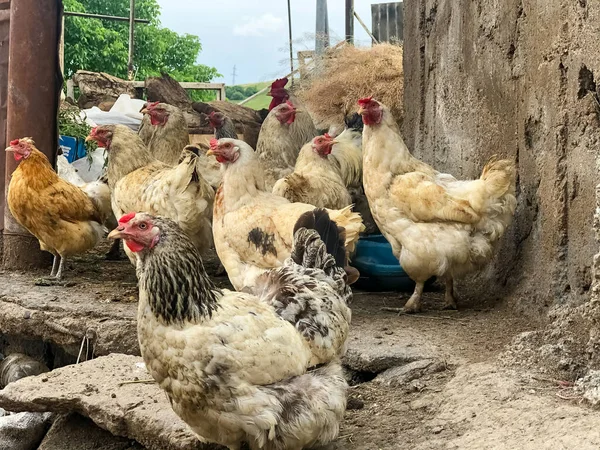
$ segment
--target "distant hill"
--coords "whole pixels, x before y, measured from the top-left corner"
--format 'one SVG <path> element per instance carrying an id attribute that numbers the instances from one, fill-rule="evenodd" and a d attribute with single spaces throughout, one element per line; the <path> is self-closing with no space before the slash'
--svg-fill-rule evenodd
<path id="1" fill-rule="evenodd" d="M 259 83 L 252 83 L 230 86 L 226 86 L 226 90 L 227 100 L 237 103 L 248 97 L 254 93 L 270 85 L 270 82 L 263 82 Z M 244 104 L 244 106 L 257 110 L 268 108 L 271 99 L 265 92 L 255 98 Z"/>

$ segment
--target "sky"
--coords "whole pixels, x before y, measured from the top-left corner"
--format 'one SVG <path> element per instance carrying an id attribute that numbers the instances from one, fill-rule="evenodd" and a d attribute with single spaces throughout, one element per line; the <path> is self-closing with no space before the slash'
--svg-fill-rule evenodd
<path id="1" fill-rule="evenodd" d="M 236 68 L 236 84 L 270 81 L 289 72 L 289 62 L 287 0 L 214 0 L 210 1 L 170 0 L 157 0 L 162 9 L 161 24 L 179 33 L 187 33 L 199 36 L 203 47 L 197 62 L 217 68 L 224 77 L 215 81 L 232 84 L 232 75 L 234 64 Z M 298 50 L 314 50 L 314 38 L 316 18 L 316 0 L 291 0 L 294 56 Z M 332 46 L 344 38 L 344 16 L 345 0 L 328 0 L 328 18 Z M 355 9 L 357 13 L 370 28 L 371 19 L 370 5 L 378 0 L 355 0 Z M 355 38 L 357 45 L 370 45 L 370 39 L 359 23 L 355 20 Z"/>

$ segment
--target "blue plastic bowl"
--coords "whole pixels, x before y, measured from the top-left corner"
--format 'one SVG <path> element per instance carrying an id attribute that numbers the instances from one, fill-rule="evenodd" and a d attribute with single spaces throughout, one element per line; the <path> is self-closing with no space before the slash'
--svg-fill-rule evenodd
<path id="1" fill-rule="evenodd" d="M 357 243 L 355 254 L 352 258 L 351 265 L 360 271 L 360 277 L 354 285 L 358 289 L 375 292 L 388 291 L 406 291 L 411 292 L 414 290 L 415 284 L 401 267 L 397 258 L 393 255 L 391 246 L 384 236 L 380 234 L 374 235 L 362 236 Z"/>

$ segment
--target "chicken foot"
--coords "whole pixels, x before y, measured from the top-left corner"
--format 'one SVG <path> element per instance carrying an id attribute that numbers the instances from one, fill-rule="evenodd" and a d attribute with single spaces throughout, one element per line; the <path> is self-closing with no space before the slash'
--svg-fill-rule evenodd
<path id="1" fill-rule="evenodd" d="M 404 307 L 404 312 L 409 314 L 412 313 L 416 313 L 421 311 L 421 298 L 424 288 L 424 282 L 416 282 L 415 290 L 412 295 L 406 303 Z"/>
<path id="2" fill-rule="evenodd" d="M 457 306 L 456 297 L 454 290 L 454 282 L 453 278 L 449 276 L 445 281 L 446 286 L 445 295 L 445 305 L 443 309 L 448 310 L 458 310 Z"/>

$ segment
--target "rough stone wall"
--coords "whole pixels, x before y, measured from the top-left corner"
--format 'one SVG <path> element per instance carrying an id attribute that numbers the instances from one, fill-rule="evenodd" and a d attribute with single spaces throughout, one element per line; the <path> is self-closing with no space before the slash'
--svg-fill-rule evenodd
<path id="1" fill-rule="evenodd" d="M 600 1 L 593 0 L 405 0 L 404 21 L 405 119 L 403 129 L 407 143 L 417 157 L 460 178 L 477 178 L 488 157 L 495 154 L 516 159 L 518 163 L 518 207 L 514 223 L 501 245 L 498 257 L 490 269 L 475 282 L 463 284 L 461 291 L 476 299 L 483 297 L 511 297 L 517 309 L 541 319 L 556 305 L 577 305 L 587 301 L 592 281 L 592 261 L 598 247 L 594 237 L 595 187 L 599 180 L 596 155 L 600 149 Z"/>

